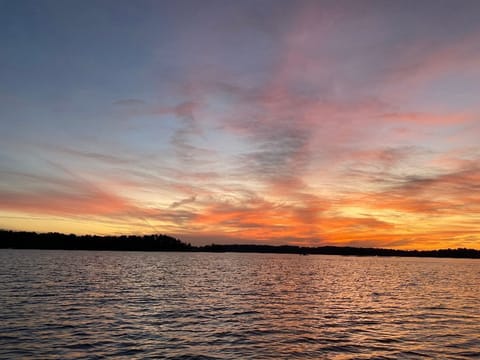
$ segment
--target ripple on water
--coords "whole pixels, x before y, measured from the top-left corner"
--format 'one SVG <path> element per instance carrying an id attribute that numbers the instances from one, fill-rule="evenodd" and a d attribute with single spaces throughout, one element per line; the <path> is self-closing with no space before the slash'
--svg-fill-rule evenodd
<path id="1" fill-rule="evenodd" d="M 247 359 L 351 359 L 443 358 L 462 359 L 480 358 L 480 296 L 478 291 L 480 262 L 476 260 L 315 256 L 303 257 L 293 255 L 172 253 L 2 250 L 0 257 L 0 358 L 80 358 Z"/>

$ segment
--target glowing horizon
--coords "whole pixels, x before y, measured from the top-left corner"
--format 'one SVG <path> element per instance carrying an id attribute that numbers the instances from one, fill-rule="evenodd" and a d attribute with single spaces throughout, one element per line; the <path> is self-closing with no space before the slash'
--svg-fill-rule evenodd
<path id="1" fill-rule="evenodd" d="M 372 246 L 403 249 L 480 248 L 480 111 L 478 103 L 480 85 L 480 2 L 270 1 L 207 1 L 4 2 L 0 17 L 0 65 L 0 228 L 85 234 L 138 234 L 165 233 L 197 245 L 209 243 L 245 243 Z"/>

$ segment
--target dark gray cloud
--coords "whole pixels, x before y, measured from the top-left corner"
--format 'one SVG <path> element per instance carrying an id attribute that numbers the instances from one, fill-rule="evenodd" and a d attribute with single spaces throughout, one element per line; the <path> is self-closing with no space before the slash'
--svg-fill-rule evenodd
<path id="1" fill-rule="evenodd" d="M 249 176 L 253 175 L 257 178 L 270 182 L 290 182 L 294 179 L 301 177 L 309 161 L 308 142 L 308 134 L 301 129 L 287 128 L 258 128 L 254 134 L 256 150 L 243 155 L 243 166 L 242 170 Z"/>
<path id="2" fill-rule="evenodd" d="M 176 202 L 173 202 L 169 207 L 170 209 L 174 209 L 184 205 L 192 203 L 196 201 L 196 195 L 194 195 L 190 197 Z"/>

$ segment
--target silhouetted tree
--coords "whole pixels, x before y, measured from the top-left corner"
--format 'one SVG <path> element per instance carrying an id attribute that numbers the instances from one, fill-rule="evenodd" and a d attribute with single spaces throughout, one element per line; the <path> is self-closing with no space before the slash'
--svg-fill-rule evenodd
<path id="1" fill-rule="evenodd" d="M 414 257 L 438 257 L 461 258 L 480 258 L 480 251 L 466 248 L 434 250 L 402 250 L 375 248 L 343 247 L 330 246 L 316 247 L 303 247 L 288 245 L 275 246 L 271 245 L 215 244 L 197 247 L 170 236 L 162 234 L 145 235 L 141 236 L 134 235 L 110 236 L 63 234 L 55 232 L 38 234 L 34 232 L 0 230 L 0 248 L 33 249 L 95 250 L 142 251 L 186 251 L 219 252 L 268 253 L 299 254 L 305 255 L 311 254 L 355 256 L 391 256 Z"/>

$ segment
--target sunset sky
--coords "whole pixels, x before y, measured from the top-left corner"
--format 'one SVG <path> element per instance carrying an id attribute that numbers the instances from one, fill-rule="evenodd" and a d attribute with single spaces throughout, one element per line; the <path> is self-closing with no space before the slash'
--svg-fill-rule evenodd
<path id="1" fill-rule="evenodd" d="M 165 233 L 195 244 L 234 243 L 371 246 L 412 249 L 467 247 L 480 249 L 480 1 L 282 1 L 278 0 L 162 1 L 50 1 L 0 0 L 0 228 L 85 234 L 138 234 Z"/>

